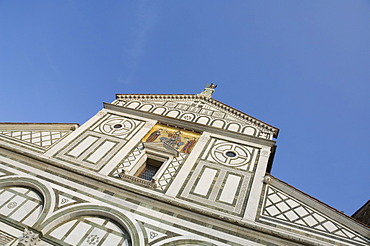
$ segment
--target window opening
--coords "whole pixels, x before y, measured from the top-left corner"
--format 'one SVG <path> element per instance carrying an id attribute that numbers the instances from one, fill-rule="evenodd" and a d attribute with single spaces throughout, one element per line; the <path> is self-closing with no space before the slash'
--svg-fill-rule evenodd
<path id="1" fill-rule="evenodd" d="M 138 177 L 146 180 L 151 181 L 152 179 L 158 171 L 164 162 L 163 161 L 155 160 L 156 159 L 147 158 L 147 159 L 142 168 L 144 170 L 139 170 L 141 171 Z"/>

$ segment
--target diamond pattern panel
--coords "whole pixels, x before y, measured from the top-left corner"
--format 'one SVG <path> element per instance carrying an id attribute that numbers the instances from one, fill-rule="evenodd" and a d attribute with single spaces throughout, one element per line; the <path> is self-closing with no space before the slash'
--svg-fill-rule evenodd
<path id="1" fill-rule="evenodd" d="M 118 178 L 120 173 L 122 173 L 124 167 L 128 167 L 132 165 L 136 162 L 137 158 L 139 158 L 143 152 L 144 147 L 142 143 L 140 143 L 129 155 L 128 157 L 124 159 L 122 163 L 119 164 L 112 174 L 113 176 Z"/>
<path id="2" fill-rule="evenodd" d="M 182 153 L 181 152 L 179 156 L 174 158 L 172 162 L 170 163 L 169 164 L 167 168 L 164 172 L 162 176 L 159 178 L 158 182 L 159 186 L 158 188 L 162 190 L 165 190 L 166 188 L 170 183 L 173 179 L 173 178 L 183 163 L 187 156 L 187 154 Z"/>
<path id="3" fill-rule="evenodd" d="M 28 144 L 30 144 L 35 145 L 44 149 L 46 149 L 52 145 L 68 133 L 70 131 L 0 131 L 0 134 L 11 138 L 19 140 Z"/>
<path id="4" fill-rule="evenodd" d="M 324 215 L 320 214 L 306 205 L 288 196 L 282 192 L 272 187 L 269 187 L 265 201 L 265 206 L 262 212 L 262 215 L 275 218 L 281 220 L 286 221 L 313 229 L 326 232 L 357 241 L 369 243 L 367 240 L 357 235 L 353 231 L 342 226 L 338 223 L 329 219 Z"/>

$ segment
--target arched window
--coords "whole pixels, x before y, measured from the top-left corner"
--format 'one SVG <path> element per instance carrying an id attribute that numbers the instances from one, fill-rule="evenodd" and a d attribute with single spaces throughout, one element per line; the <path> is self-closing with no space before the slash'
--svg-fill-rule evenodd
<path id="1" fill-rule="evenodd" d="M 118 245 L 131 246 L 132 244 L 131 238 L 127 230 L 110 219 L 105 217 L 87 216 L 80 216 L 71 220 L 58 225 L 51 230 L 48 234 L 52 237 L 64 243 L 72 245 L 92 245 L 113 246 Z"/>
<path id="2" fill-rule="evenodd" d="M 33 226 L 41 214 L 43 209 L 43 199 L 41 195 L 36 191 L 28 187 L 14 186 L 0 188 L 0 214 L 8 218 L 8 219 L 23 223 L 28 226 Z"/>

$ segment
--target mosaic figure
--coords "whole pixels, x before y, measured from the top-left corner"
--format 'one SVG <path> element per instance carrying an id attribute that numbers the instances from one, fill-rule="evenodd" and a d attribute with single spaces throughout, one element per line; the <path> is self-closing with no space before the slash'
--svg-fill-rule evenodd
<path id="1" fill-rule="evenodd" d="M 161 128 L 157 130 L 150 134 L 150 135 L 146 140 L 146 142 L 153 142 L 160 136 L 163 129 L 162 130 Z"/>
<path id="2" fill-rule="evenodd" d="M 196 143 L 196 139 L 194 136 L 192 139 L 186 138 L 187 139 L 187 143 L 185 145 L 182 149 L 181 152 L 188 154 L 190 154 L 190 153 L 192 149 Z"/>
<path id="3" fill-rule="evenodd" d="M 178 149 L 181 145 L 185 144 L 181 141 L 181 136 L 182 132 L 180 131 L 172 132 L 166 131 L 168 135 L 168 137 L 163 137 L 160 139 L 161 141 L 166 143 L 172 147 L 176 149 Z"/>

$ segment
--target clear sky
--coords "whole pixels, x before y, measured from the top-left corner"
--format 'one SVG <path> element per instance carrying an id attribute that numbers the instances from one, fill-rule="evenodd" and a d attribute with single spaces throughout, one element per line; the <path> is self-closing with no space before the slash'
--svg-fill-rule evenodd
<path id="1" fill-rule="evenodd" d="M 278 147 L 272 173 L 275 176 L 333 207 L 350 215 L 370 199 L 370 95 L 370 0 L 269 0 L 233 0 L 101 1 L 86 0 L 72 1 L 30 1 L 0 0 L 0 99 L 1 107 L 0 122 L 60 122 L 83 123 L 102 108 L 102 102 L 113 102 L 116 93 L 198 94 L 209 81 L 218 84 L 214 98 L 281 129 L 277 141 Z"/>

